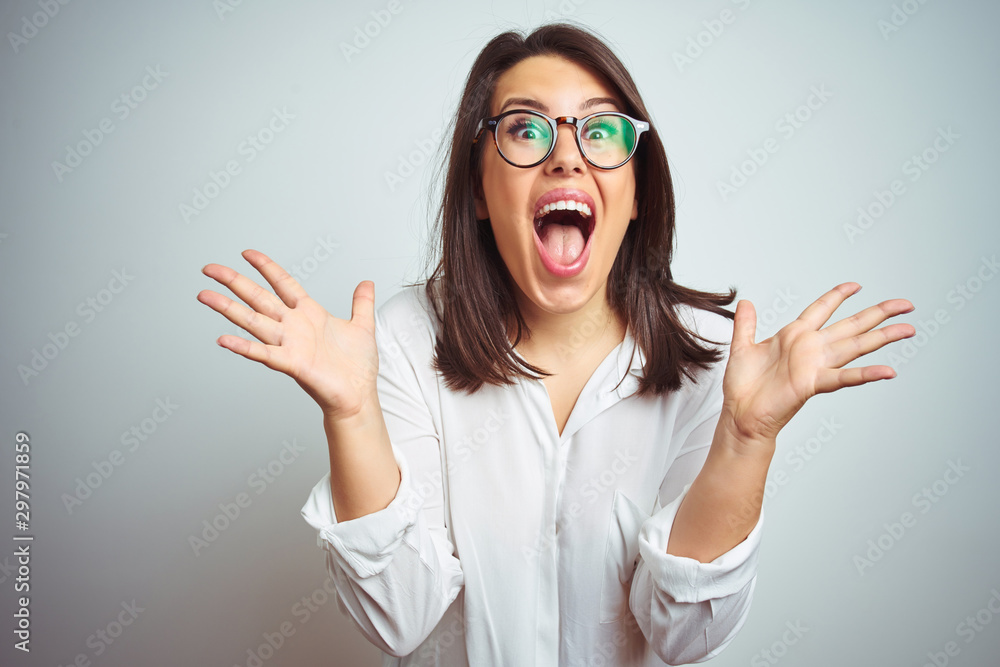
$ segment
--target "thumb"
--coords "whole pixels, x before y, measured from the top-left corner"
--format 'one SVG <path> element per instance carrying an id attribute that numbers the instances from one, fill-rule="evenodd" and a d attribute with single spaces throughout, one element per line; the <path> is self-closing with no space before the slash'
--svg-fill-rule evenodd
<path id="1" fill-rule="evenodd" d="M 374 290 L 375 286 L 373 281 L 367 280 L 361 282 L 356 288 L 353 295 L 351 323 L 361 326 L 368 330 L 374 335 L 375 331 L 374 312 Z"/>
<path id="2" fill-rule="evenodd" d="M 751 301 L 743 299 L 738 302 L 734 317 L 734 325 L 733 338 L 731 344 L 731 348 L 740 348 L 754 345 L 756 326 L 756 311 Z"/>

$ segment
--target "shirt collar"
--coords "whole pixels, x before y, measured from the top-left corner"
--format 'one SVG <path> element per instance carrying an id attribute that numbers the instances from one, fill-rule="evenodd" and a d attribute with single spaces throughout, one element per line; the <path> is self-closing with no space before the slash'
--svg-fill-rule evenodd
<path id="1" fill-rule="evenodd" d="M 627 323 L 626 329 L 623 340 L 618 347 L 615 360 L 616 375 L 612 380 L 615 386 L 615 391 L 619 399 L 623 399 L 635 392 L 639 384 L 638 378 L 644 377 L 643 369 L 646 361 L 645 355 L 633 337 L 631 324 Z M 512 347 L 512 353 L 518 358 L 525 362 L 523 357 Z"/>

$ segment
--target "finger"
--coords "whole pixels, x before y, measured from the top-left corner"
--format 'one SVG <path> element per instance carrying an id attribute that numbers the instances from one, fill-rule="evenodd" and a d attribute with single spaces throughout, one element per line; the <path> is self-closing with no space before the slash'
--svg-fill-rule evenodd
<path id="1" fill-rule="evenodd" d="M 363 327 L 373 335 L 375 334 L 374 313 L 374 290 L 375 286 L 373 281 L 367 280 L 361 282 L 356 288 L 353 295 L 351 323 L 359 325 Z"/>
<path id="2" fill-rule="evenodd" d="M 829 393 L 845 387 L 856 386 L 879 380 L 896 378 L 896 373 L 890 366 L 881 365 L 855 368 L 839 369 L 825 369 L 818 374 L 816 386 L 816 393 Z"/>
<path id="3" fill-rule="evenodd" d="M 826 340 L 835 341 L 853 336 L 869 330 L 891 317 L 914 311 L 912 303 L 904 299 L 894 299 L 885 301 L 865 309 L 828 327 L 822 331 Z"/>
<path id="4" fill-rule="evenodd" d="M 748 300 L 740 300 L 737 304 L 736 310 L 734 316 L 734 327 L 730 351 L 754 345 L 755 340 L 756 320 L 755 306 Z"/>
<path id="5" fill-rule="evenodd" d="M 287 373 L 288 368 L 280 347 L 263 344 L 259 342 L 245 339 L 232 335 L 222 335 L 217 340 L 218 345 L 244 357 L 260 363 L 274 370 Z"/>
<path id="6" fill-rule="evenodd" d="M 914 326 L 904 323 L 900 323 L 891 325 L 833 343 L 829 345 L 827 359 L 830 368 L 839 368 L 862 356 L 893 342 L 914 336 L 916 332 Z"/>
<path id="7" fill-rule="evenodd" d="M 823 295 L 806 308 L 796 320 L 804 322 L 813 330 L 818 330 L 830 318 L 833 313 L 843 302 L 846 298 L 858 292 L 862 287 L 856 283 L 850 282 L 839 285 Z"/>
<path id="8" fill-rule="evenodd" d="M 231 299 L 210 290 L 203 290 L 197 296 L 198 300 L 224 316 L 231 322 L 242 328 L 263 342 L 274 345 L 280 342 L 281 325 L 265 315 L 256 312 Z"/>
<path id="9" fill-rule="evenodd" d="M 256 311 L 280 322 L 285 306 L 277 297 L 248 278 L 228 267 L 216 264 L 210 264 L 203 267 L 202 272 L 228 288 L 237 296 Z"/>
<path id="10" fill-rule="evenodd" d="M 242 253 L 243 257 L 261 273 L 284 304 L 290 308 L 294 308 L 300 299 L 309 298 L 303 287 L 279 265 L 261 252 L 249 249 Z"/>

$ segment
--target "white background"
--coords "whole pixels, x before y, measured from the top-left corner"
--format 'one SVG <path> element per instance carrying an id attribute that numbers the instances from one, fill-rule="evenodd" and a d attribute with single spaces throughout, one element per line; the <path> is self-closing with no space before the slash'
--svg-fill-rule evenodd
<path id="1" fill-rule="evenodd" d="M 676 277 L 684 285 L 721 292 L 732 285 L 755 304 L 768 336 L 832 286 L 851 279 L 865 288 L 838 311 L 838 318 L 889 298 L 909 298 L 917 309 L 903 318 L 923 335 L 870 356 L 897 369 L 897 379 L 814 398 L 782 433 L 772 468 L 758 587 L 748 624 L 714 665 L 842 665 L 922 665 L 954 640 L 952 665 L 991 665 L 1000 651 L 1000 623 L 986 605 L 999 590 L 995 335 L 1000 284 L 989 261 L 1000 249 L 996 209 L 998 5 L 983 1 L 794 3 L 758 0 L 746 2 L 401 2 L 395 15 L 381 2 L 70 2 L 48 18 L 37 0 L 0 8 L 0 283 L 3 297 L 0 324 L 0 483 L 3 632 L 0 660 L 4 665 L 68 665 L 81 653 L 95 665 L 238 665 L 286 620 L 295 630 L 265 665 L 378 665 L 379 655 L 323 592 L 323 554 L 298 510 L 329 465 L 320 412 L 292 380 L 216 346 L 219 334 L 244 332 L 195 300 L 200 289 L 225 290 L 199 272 L 206 263 L 223 263 L 265 283 L 239 255 L 251 247 L 306 275 L 302 285 L 337 317 L 349 317 L 352 291 L 361 280 L 375 280 L 378 306 L 407 282 L 423 279 L 435 183 L 429 139 L 452 113 L 473 58 L 493 35 L 566 17 L 597 30 L 623 59 L 637 83 L 666 146 L 678 198 Z M 31 654 L 13 650 L 14 435 L 22 429 L 31 435 Z M 252 503 L 197 555 L 190 541 L 241 492 Z M 277 108 L 294 116 L 251 161 L 240 144 L 267 127 Z M 65 500 L 117 450 L 121 464 L 78 504 Z M 132 600 L 143 610 L 109 646 L 96 638 Z M 969 468 L 927 506 L 913 498 L 942 478 L 950 462 Z M 861 208 L 877 208 L 894 179 L 904 188 L 887 209 L 851 234 Z M 205 188 L 231 159 L 241 168 L 223 189 Z M 771 137 L 779 146 L 762 165 L 742 164 Z M 278 467 L 283 441 L 293 441 L 306 452 Z M 53 167 L 82 143 L 86 153 L 68 172 Z M 130 451 L 121 434 L 146 424 L 145 440 Z M 897 539 L 886 532 L 906 511 L 916 520 Z M 194 204 L 196 190 L 214 195 L 186 220 L 179 207 Z M 789 112 L 805 119 L 791 136 L 776 124 Z M 366 27 L 376 35 L 353 54 L 343 51 Z M 302 598 L 315 594 L 326 602 L 304 619 Z M 823 104 L 803 108 L 815 86 L 831 94 Z M 926 151 L 933 164 L 914 172 L 907 162 Z M 157 398 L 179 406 L 158 424 Z M 281 473 L 263 485 L 255 471 L 270 464 Z M 125 118 L 115 101 L 125 94 L 136 104 Z M 982 609 L 980 632 L 959 625 Z M 809 629 L 792 645 L 786 622 Z M 879 538 L 888 550 L 864 565 Z M 743 183 L 724 197 L 719 182 Z M 133 276 L 122 290 L 113 271 Z M 952 143 L 933 142 L 950 127 Z"/>

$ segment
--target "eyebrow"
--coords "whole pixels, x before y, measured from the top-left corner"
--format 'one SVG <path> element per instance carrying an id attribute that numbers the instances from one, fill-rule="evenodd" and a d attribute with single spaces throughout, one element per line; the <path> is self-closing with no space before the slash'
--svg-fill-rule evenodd
<path id="1" fill-rule="evenodd" d="M 521 98 L 515 97 L 507 99 L 499 111 L 499 113 L 503 113 L 505 109 L 514 105 L 538 110 L 547 114 L 550 112 L 549 107 L 541 102 L 531 98 Z M 608 97 L 595 97 L 587 100 L 580 106 L 580 110 L 583 111 L 604 104 L 609 104 L 614 105 L 616 109 L 620 109 L 621 105 L 616 99 Z"/>

